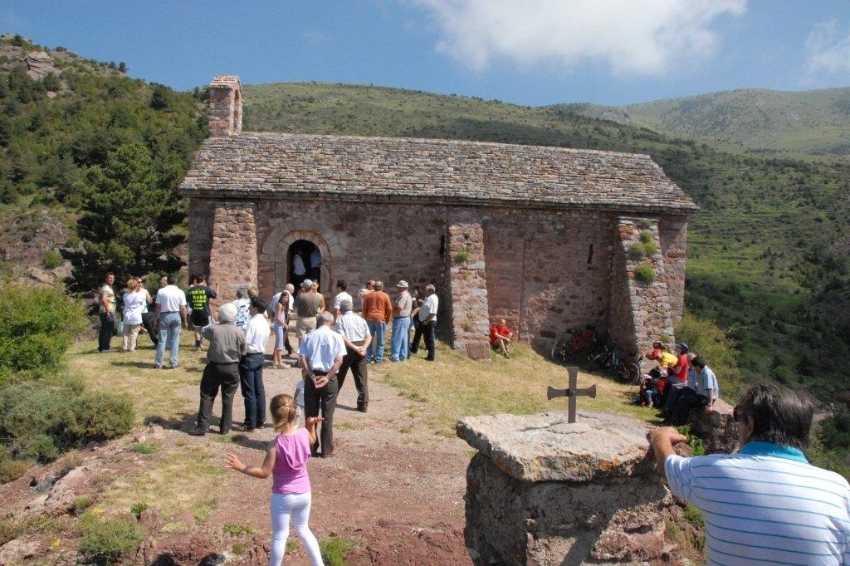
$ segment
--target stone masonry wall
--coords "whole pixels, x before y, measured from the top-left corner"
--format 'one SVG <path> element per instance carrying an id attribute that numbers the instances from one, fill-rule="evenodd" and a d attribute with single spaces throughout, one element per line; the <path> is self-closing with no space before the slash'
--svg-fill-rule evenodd
<path id="1" fill-rule="evenodd" d="M 212 285 L 218 285 L 218 299 L 211 302 L 216 305 L 235 300 L 236 290 L 240 285 L 255 285 L 257 269 L 257 246 L 255 216 L 254 206 L 243 202 L 233 203 L 222 202 L 215 206 L 209 268 L 209 280 Z"/>
<path id="2" fill-rule="evenodd" d="M 216 202 L 209 199 L 193 198 L 190 203 L 188 220 L 189 230 L 188 270 L 190 274 L 203 273 L 209 276 L 210 257 L 212 246 Z"/>
<path id="3" fill-rule="evenodd" d="M 487 281 L 491 320 L 505 318 L 509 327 L 519 334 L 519 338 L 548 352 L 553 343 L 569 328 L 582 327 L 587 324 L 594 324 L 603 331 L 608 325 L 611 291 L 611 256 L 613 245 L 613 222 L 610 214 L 587 211 L 501 210 L 489 210 L 483 222 L 487 255 Z"/>
<path id="4" fill-rule="evenodd" d="M 463 418 L 457 425 L 457 434 L 479 452 L 471 460 L 467 470 L 466 515 L 465 541 L 475 565 L 556 565 L 662 563 L 664 555 L 676 547 L 665 541 L 665 519 L 674 513 L 675 502 L 661 480 L 648 447 L 645 424 L 632 419 L 599 413 L 579 412 L 576 423 L 568 423 L 566 413 L 554 412 L 528 416 L 502 415 Z"/>
<path id="5" fill-rule="evenodd" d="M 242 130 L 242 111 L 243 107 L 241 83 L 238 77 L 232 76 L 217 76 L 210 84 L 210 99 L 208 123 L 211 137 L 223 137 L 240 134 Z"/>
<path id="6" fill-rule="evenodd" d="M 673 330 L 664 260 L 661 254 L 659 241 L 657 224 L 649 219 L 630 217 L 619 217 L 617 233 L 619 240 L 614 259 L 615 287 L 619 292 L 612 302 L 612 338 L 617 340 L 624 352 L 641 352 L 651 350 L 651 343 L 655 340 L 670 341 L 673 337 Z M 641 243 L 641 238 L 644 233 L 649 234 L 658 251 L 649 257 L 636 255 L 635 250 Z M 635 275 L 635 271 L 640 264 L 650 265 L 656 278 L 652 283 L 643 282 Z"/>
<path id="7" fill-rule="evenodd" d="M 447 246 L 446 261 L 449 278 L 450 300 L 446 306 L 452 322 L 453 348 L 460 350 L 473 359 L 489 359 L 489 320 L 487 286 L 485 274 L 485 253 L 483 241 L 483 230 L 479 222 L 466 222 L 449 225 L 447 232 Z"/>
<path id="8" fill-rule="evenodd" d="M 672 323 L 677 325 L 683 316 L 684 304 L 687 234 L 687 216 L 670 216 L 660 218 L 658 227 L 661 251 L 664 257 L 665 279 L 667 284 Z"/>
<path id="9" fill-rule="evenodd" d="M 633 279 L 636 262 L 628 258 L 628 250 L 641 234 L 634 217 L 619 218 L 603 212 L 486 209 L 413 205 L 402 202 L 377 203 L 273 200 L 215 202 L 195 197 L 190 218 L 190 264 L 192 271 L 207 272 L 212 283 L 219 283 L 222 301 L 234 298 L 236 286 L 257 284 L 262 297 L 268 298 L 287 282 L 287 253 L 291 244 L 301 239 L 316 243 L 323 257 L 321 290 L 330 301 L 335 280 L 345 279 L 353 296 L 370 278 L 381 278 L 391 293 L 397 280 L 404 279 L 413 287 L 434 283 L 441 303 L 437 330 L 456 347 L 463 349 L 486 338 L 489 325 L 504 317 L 520 339 L 546 351 L 565 330 L 594 323 L 602 332 L 614 327 L 624 347 L 645 349 L 659 335 L 672 332 L 664 261 L 659 253 L 651 259 L 659 281 L 648 286 Z M 467 260 L 456 265 L 452 261 L 460 250 L 468 254 Z M 683 237 L 673 237 L 670 248 L 676 250 Z M 653 236 L 658 243 L 658 227 L 652 224 Z"/>

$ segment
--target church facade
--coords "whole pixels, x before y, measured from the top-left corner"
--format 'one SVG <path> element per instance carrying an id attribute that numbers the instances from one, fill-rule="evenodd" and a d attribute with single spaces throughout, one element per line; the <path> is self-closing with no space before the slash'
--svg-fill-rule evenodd
<path id="1" fill-rule="evenodd" d="M 189 272 L 207 273 L 219 286 L 220 301 L 232 300 L 239 285 L 256 285 L 264 298 L 306 275 L 318 279 L 325 298 L 332 299 L 336 280 L 346 280 L 352 295 L 370 279 L 382 279 L 389 290 L 402 278 L 412 287 L 434 283 L 441 301 L 437 332 L 452 346 L 475 358 L 488 358 L 487 332 L 490 324 L 504 317 L 522 340 L 546 352 L 566 329 L 594 324 L 629 350 L 644 350 L 658 337 L 673 337 L 673 325 L 681 318 L 683 307 L 687 219 L 698 207 L 647 155 L 447 140 L 242 132 L 242 85 L 236 76 L 220 76 L 211 82 L 210 131 L 180 189 L 189 200 Z"/>

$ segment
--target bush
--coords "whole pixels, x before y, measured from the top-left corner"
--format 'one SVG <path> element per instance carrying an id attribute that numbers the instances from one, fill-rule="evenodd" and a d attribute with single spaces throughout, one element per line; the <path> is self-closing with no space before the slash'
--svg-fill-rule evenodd
<path id="1" fill-rule="evenodd" d="M 675 330 L 678 340 L 688 343 L 690 350 L 700 355 L 706 363 L 716 374 L 721 395 L 725 398 L 734 400 L 743 385 L 737 359 L 737 342 L 731 338 L 713 321 L 702 319 L 686 312 Z"/>
<path id="2" fill-rule="evenodd" d="M 91 513 L 86 513 L 81 520 L 83 535 L 80 550 L 91 559 L 100 564 L 110 564 L 114 563 L 124 556 L 136 551 L 145 534 L 136 521 L 126 517 L 114 517 L 107 519 L 102 519 Z"/>
<path id="3" fill-rule="evenodd" d="M 628 253 L 630 259 L 637 261 L 646 257 L 650 257 L 658 253 L 658 249 L 654 241 L 650 240 L 651 241 L 632 244 Z"/>
<path id="4" fill-rule="evenodd" d="M 58 251 L 50 249 L 45 252 L 42 258 L 42 266 L 46 269 L 51 270 L 56 268 L 62 265 L 63 259 L 61 255 Z"/>
<path id="5" fill-rule="evenodd" d="M 57 385 L 46 382 L 32 381 L 10 385 L 0 391 L 0 438 L 6 439 L 10 451 L 16 458 L 46 462 L 54 460 L 65 450 L 81 447 L 92 441 L 103 441 L 118 437 L 129 432 L 134 421 L 134 414 L 131 402 L 127 399 L 100 393 L 83 393 L 80 382 L 70 381 Z"/>
<path id="6" fill-rule="evenodd" d="M 825 418 L 821 423 L 817 433 L 818 438 L 826 449 L 830 450 L 850 448 L 850 411 L 844 404 L 831 415 Z"/>
<path id="7" fill-rule="evenodd" d="M 656 278 L 656 274 L 654 269 L 651 265 L 646 263 L 642 263 L 636 267 L 634 273 L 637 280 L 642 282 L 648 284 L 655 282 Z"/>
<path id="8" fill-rule="evenodd" d="M 60 290 L 6 286 L 0 294 L 0 387 L 6 384 L 12 374 L 23 371 L 41 369 L 56 369 L 64 353 L 76 337 L 86 331 L 87 321 L 83 305 Z"/>

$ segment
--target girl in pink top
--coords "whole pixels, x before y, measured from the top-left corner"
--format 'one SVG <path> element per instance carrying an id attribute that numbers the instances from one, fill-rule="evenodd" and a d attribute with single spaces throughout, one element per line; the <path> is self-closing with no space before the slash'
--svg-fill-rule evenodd
<path id="1" fill-rule="evenodd" d="M 323 566 L 319 545 L 308 524 L 311 506 L 311 489 L 306 464 L 311 455 L 310 446 L 316 442 L 316 424 L 324 419 L 317 417 L 306 418 L 306 428 L 298 428 L 296 422 L 296 402 L 290 395 L 280 394 L 272 398 L 270 405 L 275 431 L 279 433 L 266 452 L 264 460 L 260 467 L 247 467 L 235 454 L 226 454 L 226 466 L 261 480 L 273 475 L 271 507 L 271 519 L 273 530 L 273 537 L 269 565 L 278 566 L 282 563 L 289 531 L 290 515 L 294 523 L 295 531 L 309 555 L 313 566 Z"/>

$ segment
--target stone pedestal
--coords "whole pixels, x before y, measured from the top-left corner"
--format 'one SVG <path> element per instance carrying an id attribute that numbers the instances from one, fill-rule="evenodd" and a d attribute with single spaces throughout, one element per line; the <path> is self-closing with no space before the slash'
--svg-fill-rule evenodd
<path id="1" fill-rule="evenodd" d="M 598 413 L 580 412 L 576 423 L 568 424 L 566 411 L 530 416 L 503 415 L 465 418 L 457 424 L 457 434 L 479 452 L 471 461 L 467 471 L 465 542 L 476 565 L 577 565 L 587 563 L 625 564 L 661 558 L 664 551 L 665 510 L 675 504 L 662 482 L 649 449 L 646 425 L 633 419 Z"/>

